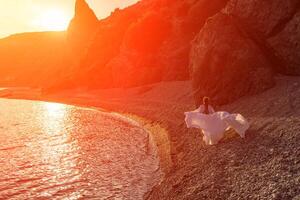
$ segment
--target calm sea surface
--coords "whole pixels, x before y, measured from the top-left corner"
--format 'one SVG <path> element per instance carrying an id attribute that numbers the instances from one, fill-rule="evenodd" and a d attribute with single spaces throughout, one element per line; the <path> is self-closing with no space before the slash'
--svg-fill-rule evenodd
<path id="1" fill-rule="evenodd" d="M 158 183 L 162 174 L 159 169 L 159 160 L 154 145 L 149 140 L 149 135 L 143 129 L 133 122 L 117 115 L 102 112 L 94 110 L 60 104 L 29 101 L 0 99 L 0 199 L 142 199 L 145 193 Z"/>

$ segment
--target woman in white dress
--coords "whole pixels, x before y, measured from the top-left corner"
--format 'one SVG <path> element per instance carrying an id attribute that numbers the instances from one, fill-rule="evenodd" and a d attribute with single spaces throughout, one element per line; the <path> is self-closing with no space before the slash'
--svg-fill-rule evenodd
<path id="1" fill-rule="evenodd" d="M 249 124 L 243 116 L 239 114 L 231 114 L 225 111 L 215 112 L 212 106 L 209 105 L 209 98 L 204 96 L 203 100 L 203 104 L 196 110 L 188 112 L 185 112 L 185 121 L 188 128 L 198 128 L 202 130 L 203 134 L 203 139 L 206 144 L 211 145 L 217 144 L 224 136 L 226 130 L 233 128 L 243 139 L 245 136 L 245 131 L 249 128 Z"/>

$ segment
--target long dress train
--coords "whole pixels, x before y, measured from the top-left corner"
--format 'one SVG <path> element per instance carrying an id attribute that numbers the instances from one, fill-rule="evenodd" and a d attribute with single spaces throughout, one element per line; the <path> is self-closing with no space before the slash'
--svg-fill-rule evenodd
<path id="1" fill-rule="evenodd" d="M 233 128 L 243 139 L 245 136 L 245 132 L 250 126 L 246 119 L 240 114 L 231 114 L 225 111 L 212 113 L 213 114 L 205 114 L 201 113 L 197 110 L 189 112 L 185 112 L 185 121 L 188 128 L 198 128 L 202 130 L 204 135 L 203 138 L 204 142 L 208 145 L 213 145 L 218 143 L 224 136 L 226 129 Z"/>

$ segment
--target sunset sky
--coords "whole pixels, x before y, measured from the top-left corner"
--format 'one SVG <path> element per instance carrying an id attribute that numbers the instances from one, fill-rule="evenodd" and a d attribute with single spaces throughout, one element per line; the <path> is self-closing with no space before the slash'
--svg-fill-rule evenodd
<path id="1" fill-rule="evenodd" d="M 23 32 L 39 31 L 50 30 L 62 30 L 66 28 L 70 19 L 73 17 L 74 11 L 75 0 L 0 0 L 0 38 L 7 36 L 14 33 Z M 139 0 L 87 0 L 90 6 L 95 12 L 99 18 L 103 18 L 109 15 L 111 11 L 118 7 L 121 8 L 125 7 L 138 1 Z"/>

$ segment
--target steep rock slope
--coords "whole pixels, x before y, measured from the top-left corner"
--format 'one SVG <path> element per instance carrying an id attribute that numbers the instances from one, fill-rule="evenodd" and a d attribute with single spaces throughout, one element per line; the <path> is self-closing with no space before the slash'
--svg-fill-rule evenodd
<path id="1" fill-rule="evenodd" d="M 298 11 L 288 23 L 283 30 L 282 29 L 279 33 L 268 39 L 268 43 L 272 46 L 276 54 L 282 58 L 282 59 L 285 64 L 282 69 L 281 72 L 282 70 L 285 74 L 296 75 L 300 75 L 300 20 L 300 11 Z"/>
<path id="2" fill-rule="evenodd" d="M 189 61 L 190 43 L 196 34 L 204 24 L 207 18 L 214 15 L 226 5 L 227 0 L 218 0 L 214 1 L 204 0 L 188 0 L 182 1 L 176 0 L 172 1 L 162 0 L 144 0 L 123 10 L 117 10 L 113 12 L 111 16 L 106 19 L 100 21 L 97 33 L 83 60 L 80 64 L 80 71 L 74 77 L 73 82 L 82 86 L 86 86 L 95 88 L 124 87 L 130 87 L 163 81 L 178 80 L 184 80 L 189 79 L 188 66 Z"/>
<path id="3" fill-rule="evenodd" d="M 244 32 L 235 26 L 234 20 L 230 16 L 220 13 L 208 21 L 195 40 L 194 43 L 191 55 L 191 74 L 197 102 L 199 104 L 203 96 L 209 96 L 214 97 L 214 103 L 227 103 L 247 94 L 254 94 L 262 91 L 274 85 L 271 66 L 261 50 Z"/>
<path id="4" fill-rule="evenodd" d="M 300 1 L 296 0 L 288 0 L 284 1 L 280 0 L 267 0 L 263 1 L 255 0 L 248 1 L 244 0 L 231 0 L 226 7 L 226 13 L 233 16 L 242 23 L 248 32 L 256 33 L 256 38 L 260 38 L 263 46 L 269 47 L 269 51 L 274 54 L 276 61 L 279 63 L 276 69 L 282 73 L 290 75 L 300 75 L 299 61 L 300 53 L 295 51 L 298 47 L 300 42 L 299 37 L 299 23 Z"/>
<path id="5" fill-rule="evenodd" d="M 77 53 L 81 54 L 84 50 L 88 48 L 91 41 L 97 29 L 99 21 L 98 20 L 94 12 L 93 11 L 85 1 L 86 0 L 77 0 L 75 6 L 75 15 L 71 21 L 68 28 L 67 33 L 68 46 L 76 53 Z"/>
<path id="6" fill-rule="evenodd" d="M 61 68 L 61 72 L 65 74 L 65 77 L 57 81 L 56 85 L 62 84 L 68 87 L 72 87 L 68 81 L 75 76 L 75 73 L 79 74 L 79 71 L 83 71 L 83 69 L 79 67 L 79 64 L 83 59 L 86 55 L 87 50 L 88 51 L 98 29 L 99 21 L 96 16 L 93 10 L 88 5 L 85 0 L 77 0 L 75 4 L 75 14 L 70 23 L 66 32 L 67 34 L 66 41 L 66 45 L 64 48 L 64 59 Z"/>
<path id="7" fill-rule="evenodd" d="M 125 9 L 117 9 L 106 19 L 98 20 L 85 0 L 76 0 L 75 14 L 65 35 L 57 37 L 49 36 L 47 41 L 48 33 L 30 34 L 26 36 L 26 45 L 15 45 L 20 41 L 14 37 L 0 41 L 0 49 L 1 53 L 0 66 L 3 73 L 0 77 L 4 82 L 20 85 L 46 87 L 56 90 L 69 87 L 107 88 L 118 87 L 132 87 L 164 81 L 185 80 L 192 78 L 196 102 L 200 102 L 202 96 L 210 96 L 218 104 L 228 103 L 246 95 L 253 94 L 266 90 L 274 85 L 273 78 L 273 73 L 281 73 L 291 75 L 300 75 L 300 69 L 300 30 L 299 26 L 300 14 L 300 2 L 296 0 L 185 0 L 143 0 Z M 48 74 L 57 74 L 50 83 Z M 37 77 L 32 79 L 33 72 Z M 40 35 L 44 35 L 42 40 Z"/>
<path id="8" fill-rule="evenodd" d="M 257 0 L 230 0 L 226 6 L 218 15 L 207 21 L 204 27 L 199 33 L 193 44 L 191 55 L 190 66 L 191 75 L 195 92 L 195 99 L 198 104 L 203 96 L 211 96 L 216 104 L 222 104 L 228 103 L 245 95 L 257 93 L 267 89 L 273 86 L 272 76 L 273 72 L 291 75 L 299 75 L 300 69 L 300 55 L 299 51 L 300 37 L 299 18 L 300 2 L 297 0 L 267 0 L 263 1 Z M 227 25 L 225 18 L 230 19 L 230 26 Z M 228 27 L 233 31 L 229 34 Z M 249 41 L 252 47 L 249 49 Z"/>

